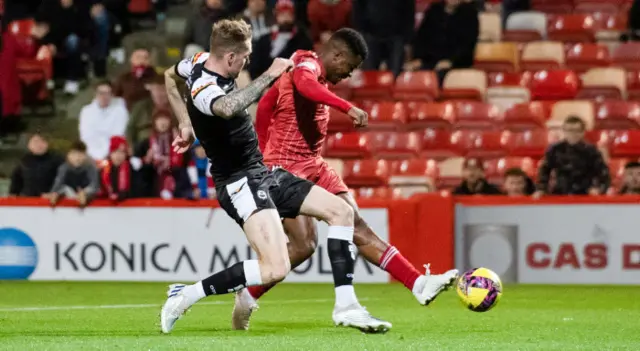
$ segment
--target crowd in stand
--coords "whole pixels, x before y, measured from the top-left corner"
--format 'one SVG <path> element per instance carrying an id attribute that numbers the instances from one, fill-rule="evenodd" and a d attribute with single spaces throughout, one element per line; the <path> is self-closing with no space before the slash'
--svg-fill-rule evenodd
<path id="1" fill-rule="evenodd" d="M 96 85 L 94 100 L 83 108 L 79 116 L 80 141 L 75 143 L 65 158 L 49 150 L 46 138 L 38 133 L 30 137 L 27 153 L 11 176 L 10 194 L 14 196 L 44 196 L 54 204 L 62 197 L 75 198 L 83 206 L 96 196 L 117 201 L 133 197 L 190 198 L 212 198 L 215 194 L 208 170 L 208 160 L 197 142 L 191 153 L 177 155 L 170 146 L 177 130 L 164 86 L 164 79 L 151 63 L 149 49 L 139 48 L 130 53 L 128 70 L 111 82 L 103 79 Z M 469 0 L 445 0 L 433 3 L 425 12 L 419 26 L 414 24 L 416 0 L 350 0 L 266 1 L 200 0 L 194 5 L 185 30 L 183 53 L 185 57 L 208 49 L 211 24 L 223 18 L 242 15 L 253 28 L 253 51 L 248 72 L 251 78 L 261 75 L 275 57 L 289 57 L 298 49 L 312 49 L 326 41 L 333 31 L 346 26 L 355 27 L 365 35 L 371 53 L 362 68 L 366 70 L 385 68 L 397 75 L 404 70 L 434 70 L 441 82 L 450 69 L 471 67 L 479 34 L 478 12 L 484 7 L 484 2 Z M 13 21 L 31 17 L 37 21 L 31 32 L 33 46 L 23 53 L 0 51 L 0 62 L 8 62 L 6 55 L 34 55 L 43 47 L 57 59 L 55 76 L 65 79 L 64 92 L 72 94 L 78 93 L 79 83 L 90 69 L 96 77 L 105 77 L 107 57 L 125 61 L 122 38 L 131 31 L 128 12 L 129 0 L 4 0 L 3 32 L 6 39 L 10 36 L 8 26 Z M 465 161 L 462 182 L 452 193 L 467 195 L 474 194 L 539 195 L 543 193 L 562 194 L 598 194 L 611 193 L 608 169 L 599 150 L 584 140 L 585 124 L 578 118 L 569 118 L 562 127 L 566 138 L 548 150 L 536 183 L 520 168 L 507 170 L 499 188 L 484 177 L 483 160 L 473 159 Z M 627 165 L 621 193 L 640 194 L 640 164 L 633 162 Z M 16 88 L 10 67 L 1 66 L 0 71 L 0 101 L 5 101 Z M 527 0 L 509 0 L 504 2 L 503 13 L 526 9 L 529 5 Z M 161 21 L 168 6 L 163 1 L 154 1 L 157 17 Z"/>

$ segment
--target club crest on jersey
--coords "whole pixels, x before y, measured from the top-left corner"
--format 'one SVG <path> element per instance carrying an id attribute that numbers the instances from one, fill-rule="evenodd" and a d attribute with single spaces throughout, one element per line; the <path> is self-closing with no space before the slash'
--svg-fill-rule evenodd
<path id="1" fill-rule="evenodd" d="M 265 200 L 267 199 L 267 195 L 265 191 L 263 190 L 258 190 L 257 193 L 258 198 L 262 199 L 260 200 Z"/>

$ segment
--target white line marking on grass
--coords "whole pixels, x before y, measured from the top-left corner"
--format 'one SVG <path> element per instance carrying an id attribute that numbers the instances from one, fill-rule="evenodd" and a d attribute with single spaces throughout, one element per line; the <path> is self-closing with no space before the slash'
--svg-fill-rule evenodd
<path id="1" fill-rule="evenodd" d="M 33 312 L 48 311 L 71 310 L 82 310 L 105 309 L 124 309 L 147 308 L 160 308 L 163 304 L 118 304 L 116 305 L 81 305 L 59 306 L 24 307 L 0 308 L 0 312 Z M 323 303 L 334 302 L 334 299 L 300 299 L 296 300 L 261 301 L 260 304 L 286 304 L 309 303 Z M 233 301 L 210 301 L 206 302 L 200 302 L 196 305 L 230 305 L 234 303 Z M 371 299 L 361 298 L 360 301 L 366 301 Z"/>

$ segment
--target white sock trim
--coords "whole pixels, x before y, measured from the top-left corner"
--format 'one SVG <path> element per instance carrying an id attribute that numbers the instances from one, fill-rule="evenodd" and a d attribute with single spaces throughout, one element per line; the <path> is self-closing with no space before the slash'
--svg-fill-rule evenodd
<path id="1" fill-rule="evenodd" d="M 354 231 L 354 226 L 329 226 L 328 231 L 328 236 L 327 234 L 328 239 L 334 239 L 343 240 L 351 242 L 353 241 Z"/>
<path id="2" fill-rule="evenodd" d="M 262 281 L 261 272 L 258 260 L 246 260 L 243 262 L 243 266 L 246 282 L 246 286 L 262 285 Z"/>
<path id="3" fill-rule="evenodd" d="M 381 262 L 380 266 L 382 269 L 386 269 L 386 267 L 389 262 L 398 252 L 398 251 L 394 246 L 390 246 L 390 247 L 387 252 L 387 253 L 383 258 Z"/>
<path id="4" fill-rule="evenodd" d="M 336 306 L 343 307 L 351 306 L 351 305 L 359 303 L 357 298 L 355 292 L 353 285 L 343 285 L 335 288 L 336 300 Z"/>
<path id="5" fill-rule="evenodd" d="M 191 305 L 204 298 L 206 295 L 202 281 L 187 286 L 183 289 L 182 293 L 187 299 Z"/>

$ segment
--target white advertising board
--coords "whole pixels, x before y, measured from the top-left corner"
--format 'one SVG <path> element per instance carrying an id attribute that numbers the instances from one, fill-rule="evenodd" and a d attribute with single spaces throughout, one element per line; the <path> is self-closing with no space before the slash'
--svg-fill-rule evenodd
<path id="1" fill-rule="evenodd" d="M 0 279 L 129 281 L 196 281 L 245 259 L 256 258 L 239 226 L 220 209 L 215 209 L 208 228 L 207 223 L 211 209 L 205 208 L 165 208 L 161 207 L 89 208 L 83 211 L 76 208 L 0 207 Z M 318 248 L 315 255 L 292 272 L 287 278 L 287 282 L 332 282 L 331 268 L 326 249 L 327 225 L 318 223 L 319 235 Z M 358 256 L 356 264 L 355 282 L 389 282 L 388 274 Z M 362 209 L 362 215 L 365 219 L 383 239 L 388 240 L 388 218 L 386 209 Z"/>

